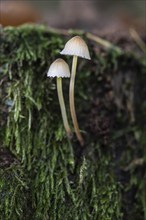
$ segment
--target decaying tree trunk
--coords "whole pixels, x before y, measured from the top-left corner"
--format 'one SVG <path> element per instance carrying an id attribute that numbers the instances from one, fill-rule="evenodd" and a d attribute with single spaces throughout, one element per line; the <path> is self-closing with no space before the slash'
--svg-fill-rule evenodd
<path id="1" fill-rule="evenodd" d="M 141 220 L 146 219 L 146 199 L 145 180 L 146 174 L 145 170 L 146 122 L 145 100 L 146 94 L 145 86 L 146 78 L 146 72 L 145 53 L 134 43 L 128 41 L 127 45 L 131 45 L 131 52 L 126 51 L 126 46 L 120 49 L 118 46 L 89 34 L 81 33 L 63 34 L 43 26 L 26 25 L 16 28 L 6 28 L 1 30 L 0 91 L 0 176 L 0 215 L 2 220 L 32 219 L 37 220 L 63 220 L 86 220 L 117 220 L 124 219 Z M 85 140 L 85 146 L 80 146 L 75 136 L 69 141 L 66 136 L 63 125 L 57 96 L 55 80 L 49 80 L 46 76 L 49 65 L 57 57 L 65 42 L 74 34 L 81 34 L 88 43 L 92 59 L 91 61 L 79 60 L 79 64 L 75 88 L 75 99 L 80 127 Z M 63 80 L 63 87 L 68 115 L 70 115 L 68 103 L 68 90 L 69 80 Z M 70 66 L 72 58 L 66 57 Z M 69 118 L 71 126 L 71 118 Z"/>

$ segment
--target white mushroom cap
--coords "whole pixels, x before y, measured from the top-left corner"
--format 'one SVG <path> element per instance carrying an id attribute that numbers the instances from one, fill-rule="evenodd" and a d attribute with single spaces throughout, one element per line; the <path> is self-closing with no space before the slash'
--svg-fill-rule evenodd
<path id="1" fill-rule="evenodd" d="M 59 77 L 57 78 L 62 77 L 60 78 L 64 77 L 68 77 L 69 79 L 70 75 L 70 72 L 68 64 L 62 59 L 60 58 L 56 60 L 55 60 L 51 65 L 48 71 L 47 76 L 50 77 Z"/>
<path id="2" fill-rule="evenodd" d="M 66 43 L 66 44 L 64 48 L 60 53 L 60 54 L 67 55 L 73 55 L 78 56 L 83 58 L 91 60 L 89 59 L 91 59 L 90 56 L 87 44 L 85 42 L 80 36 L 76 36 L 72 38 Z"/>

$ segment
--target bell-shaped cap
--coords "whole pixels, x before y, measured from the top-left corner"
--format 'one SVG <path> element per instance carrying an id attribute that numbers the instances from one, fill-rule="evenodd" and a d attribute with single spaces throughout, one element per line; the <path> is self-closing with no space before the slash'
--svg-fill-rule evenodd
<path id="1" fill-rule="evenodd" d="M 60 54 L 65 55 L 70 55 L 75 56 L 73 55 L 77 56 L 87 59 L 91 60 L 89 59 L 91 59 L 90 56 L 87 44 L 85 42 L 80 36 L 76 36 L 72 38 L 66 43 L 66 44 L 64 48 L 60 53 Z"/>
<path id="2" fill-rule="evenodd" d="M 51 65 L 48 71 L 47 76 L 50 77 L 59 77 L 57 78 L 62 77 L 60 78 L 64 77 L 68 77 L 69 79 L 70 75 L 70 72 L 68 64 L 62 59 L 60 58 L 56 60 L 55 60 Z"/>

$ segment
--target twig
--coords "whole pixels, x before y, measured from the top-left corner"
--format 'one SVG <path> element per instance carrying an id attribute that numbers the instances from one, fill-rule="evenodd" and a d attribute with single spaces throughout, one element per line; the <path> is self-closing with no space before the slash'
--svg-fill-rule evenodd
<path id="1" fill-rule="evenodd" d="M 86 35 L 88 39 L 92 40 L 108 49 L 112 49 L 118 52 L 118 53 L 122 53 L 122 49 L 114 45 L 110 42 L 99 37 L 90 33 L 87 33 Z"/>
<path id="2" fill-rule="evenodd" d="M 111 49 L 114 50 L 119 53 L 122 53 L 122 49 L 117 46 L 113 45 L 112 43 L 97 36 L 93 34 L 88 32 L 89 33 L 86 33 L 86 37 L 91 40 L 94 41 L 99 44 L 103 46 L 107 49 Z M 80 35 L 81 34 L 85 34 L 85 32 L 82 30 L 74 30 L 68 29 L 70 30 L 62 29 L 58 29 L 50 27 L 49 26 L 49 31 L 53 33 L 59 34 L 66 35 L 66 36 L 71 34 L 75 34 L 75 33 Z"/>
<path id="3" fill-rule="evenodd" d="M 143 52 L 146 53 L 146 45 L 143 41 L 139 35 L 136 31 L 135 29 L 131 28 L 130 28 L 129 32 L 130 30 L 130 34 L 133 39 Z"/>

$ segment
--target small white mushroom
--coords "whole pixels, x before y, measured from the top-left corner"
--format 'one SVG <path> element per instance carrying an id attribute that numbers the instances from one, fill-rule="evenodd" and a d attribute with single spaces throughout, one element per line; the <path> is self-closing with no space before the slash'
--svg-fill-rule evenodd
<path id="1" fill-rule="evenodd" d="M 57 78 L 61 77 L 61 78 L 65 77 L 66 78 L 70 78 L 70 72 L 68 64 L 62 59 L 60 58 L 56 60 L 51 64 L 51 65 L 48 71 L 47 76 L 50 77 L 57 77 Z"/>
<path id="2" fill-rule="evenodd" d="M 65 44 L 65 45 L 64 49 L 59 53 L 63 55 L 68 55 L 81 57 L 87 59 L 91 60 L 89 59 L 91 59 L 90 56 L 87 44 L 85 42 L 80 36 L 76 36 L 72 38 Z"/>
<path id="3" fill-rule="evenodd" d="M 58 58 L 60 59 L 55 60 L 51 65 L 48 71 L 47 76 L 50 77 L 57 77 L 57 89 L 59 102 L 60 104 L 61 112 L 63 120 L 64 126 L 66 130 L 68 137 L 71 137 L 72 135 L 72 133 L 68 122 L 66 110 L 64 100 L 62 86 L 62 79 L 63 77 L 68 78 L 70 77 L 70 72 L 68 64 L 62 59 Z"/>
<path id="4" fill-rule="evenodd" d="M 76 72 L 77 64 L 78 57 L 80 57 L 91 60 L 87 44 L 85 42 L 80 36 L 75 36 L 67 42 L 64 48 L 60 53 L 60 54 L 65 55 L 72 55 L 73 57 L 72 67 L 72 71 L 70 83 L 70 92 L 69 96 L 70 100 L 70 107 L 71 115 L 73 122 L 76 134 L 79 141 L 81 145 L 84 145 L 84 141 L 82 135 L 81 135 L 78 123 L 75 109 L 74 96 L 74 88 Z"/>

